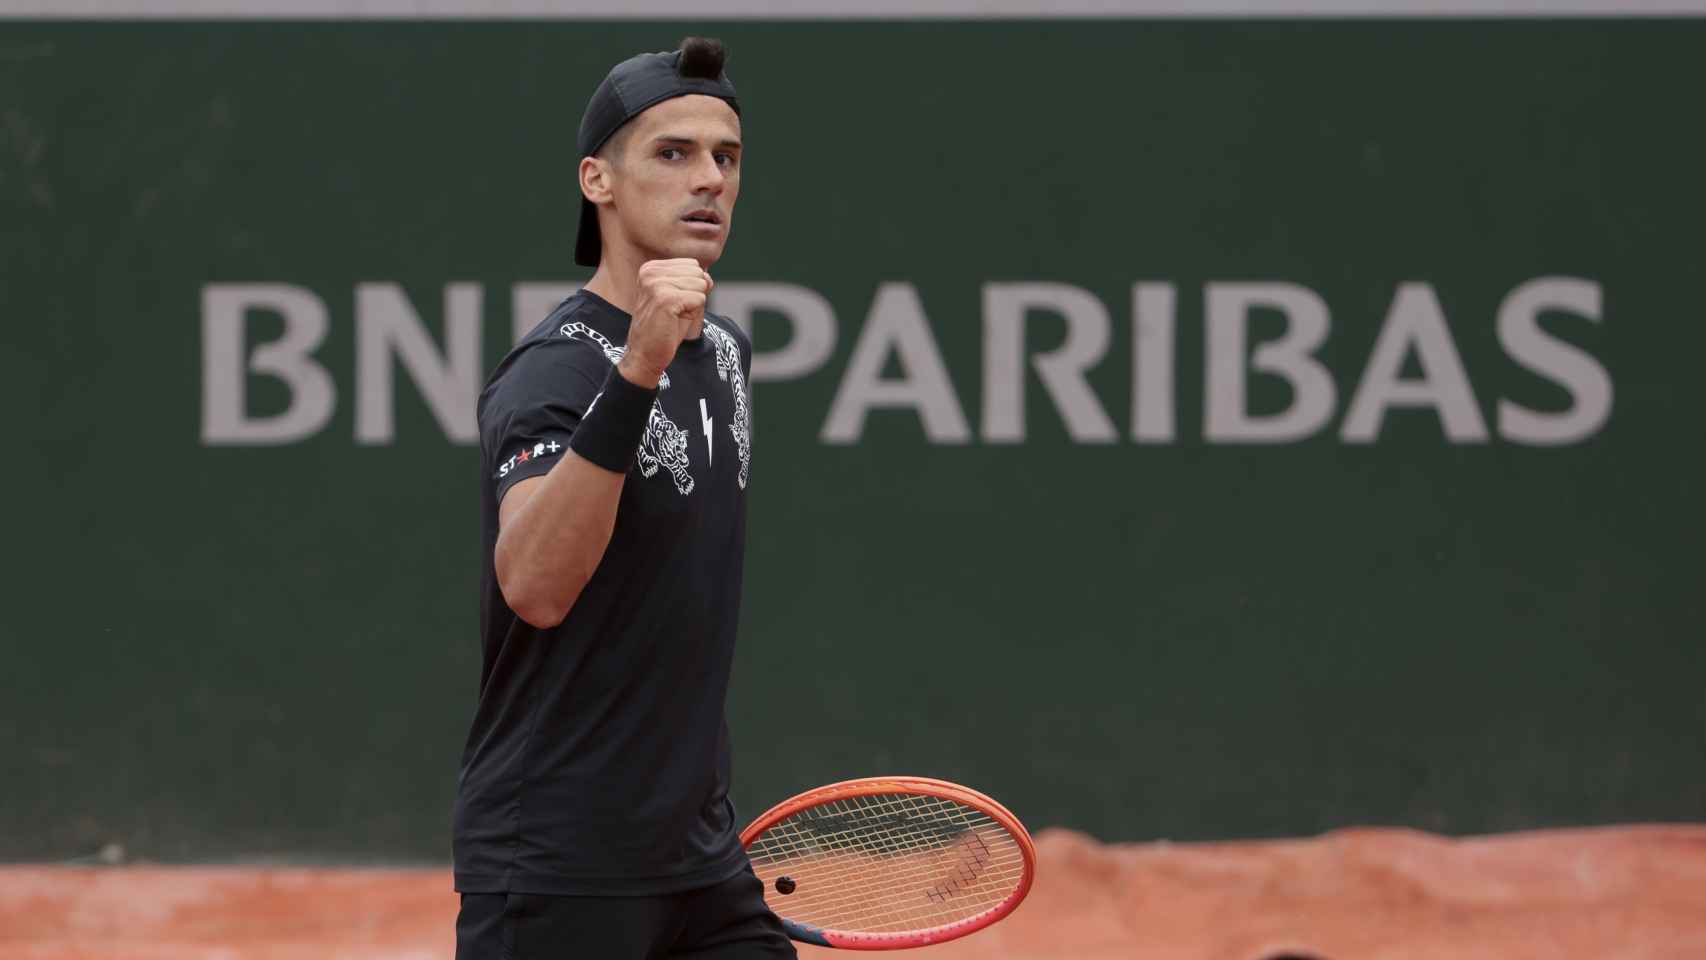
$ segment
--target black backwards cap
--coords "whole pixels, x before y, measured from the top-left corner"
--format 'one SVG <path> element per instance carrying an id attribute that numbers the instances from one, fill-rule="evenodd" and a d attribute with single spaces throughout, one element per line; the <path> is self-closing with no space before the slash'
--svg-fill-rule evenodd
<path id="1" fill-rule="evenodd" d="M 639 54 L 614 66 L 597 88 L 588 103 L 579 128 L 577 144 L 581 159 L 594 155 L 625 123 L 645 110 L 665 100 L 685 95 L 700 94 L 721 98 L 739 115 L 740 109 L 734 88 L 723 69 L 726 52 L 720 41 L 696 37 L 685 38 L 677 51 Z M 602 252 L 596 206 L 582 195 L 575 258 L 578 265 L 597 266 Z"/>

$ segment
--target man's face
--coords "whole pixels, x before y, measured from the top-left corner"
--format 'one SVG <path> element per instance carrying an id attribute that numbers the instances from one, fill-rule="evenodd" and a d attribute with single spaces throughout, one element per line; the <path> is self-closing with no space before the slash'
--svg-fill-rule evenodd
<path id="1" fill-rule="evenodd" d="M 688 95 L 669 99 L 642 112 L 630 122 L 608 157 L 610 204 L 602 208 L 606 215 L 602 232 L 605 245 L 624 239 L 647 259 L 694 258 L 708 269 L 722 254 L 732 222 L 732 211 L 739 192 L 741 151 L 739 117 L 722 99 L 703 95 Z"/>

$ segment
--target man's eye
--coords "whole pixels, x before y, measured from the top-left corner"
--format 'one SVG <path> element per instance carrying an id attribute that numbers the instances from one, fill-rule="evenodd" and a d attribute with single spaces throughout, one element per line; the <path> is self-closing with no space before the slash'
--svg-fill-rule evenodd
<path id="1" fill-rule="evenodd" d="M 735 163 L 735 159 L 732 154 L 724 153 L 717 153 L 716 160 L 721 166 L 733 166 Z"/>
<path id="2" fill-rule="evenodd" d="M 683 154 L 681 150 L 677 148 L 666 148 L 661 151 L 659 155 L 666 160 L 671 160 L 680 158 Z"/>

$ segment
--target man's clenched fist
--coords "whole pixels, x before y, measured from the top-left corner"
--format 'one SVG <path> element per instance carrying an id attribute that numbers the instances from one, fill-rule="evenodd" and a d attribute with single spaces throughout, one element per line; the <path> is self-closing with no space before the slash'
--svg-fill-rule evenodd
<path id="1" fill-rule="evenodd" d="M 701 334 L 707 297 L 713 286 L 710 276 L 694 258 L 647 261 L 638 271 L 638 292 L 620 372 L 627 380 L 649 389 L 655 388 L 683 339 L 695 339 Z"/>

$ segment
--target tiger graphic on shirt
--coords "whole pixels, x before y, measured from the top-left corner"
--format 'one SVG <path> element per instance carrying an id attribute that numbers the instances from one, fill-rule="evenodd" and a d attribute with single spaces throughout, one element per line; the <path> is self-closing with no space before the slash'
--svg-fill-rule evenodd
<path id="1" fill-rule="evenodd" d="M 737 481 L 742 490 L 748 483 L 750 464 L 750 409 L 744 376 L 741 369 L 739 347 L 734 337 L 715 325 L 706 322 L 703 333 L 711 338 L 716 350 L 716 360 L 719 378 L 729 383 L 733 395 L 734 422 L 729 425 L 737 450 L 740 465 Z"/>
<path id="2" fill-rule="evenodd" d="M 694 490 L 695 482 L 688 470 L 689 435 L 665 415 L 660 405 L 654 400 L 636 458 L 641 475 L 648 478 L 654 476 L 661 467 L 669 473 L 679 494 L 688 495 Z M 620 364 L 626 348 L 617 346 L 593 328 L 577 321 L 563 324 L 559 330 L 562 335 L 571 339 L 583 339 L 598 346 L 612 365 Z M 669 387 L 669 379 L 666 372 L 660 379 L 659 391 Z M 596 396 L 586 412 L 590 412 L 598 401 Z"/>

